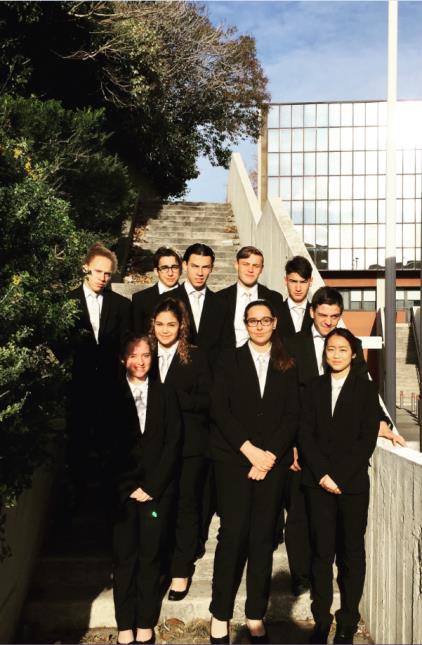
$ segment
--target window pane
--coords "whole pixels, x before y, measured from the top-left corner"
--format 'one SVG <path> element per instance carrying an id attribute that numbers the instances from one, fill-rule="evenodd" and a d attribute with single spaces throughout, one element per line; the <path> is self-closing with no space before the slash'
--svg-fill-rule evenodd
<path id="1" fill-rule="evenodd" d="M 326 223 L 328 218 L 328 205 L 326 201 L 317 201 L 316 204 L 316 222 L 319 223 Z"/>
<path id="2" fill-rule="evenodd" d="M 353 244 L 355 247 L 358 246 L 363 247 L 365 242 L 364 241 L 364 226 L 358 225 L 353 225 Z"/>
<path id="3" fill-rule="evenodd" d="M 292 126 L 293 128 L 298 127 L 302 127 L 303 125 L 303 105 L 299 104 L 300 105 L 292 105 Z"/>
<path id="4" fill-rule="evenodd" d="M 353 173 L 353 153 L 351 152 L 342 152 L 341 155 L 341 173 L 344 174 L 348 175 Z"/>
<path id="5" fill-rule="evenodd" d="M 413 150 L 405 150 L 403 153 L 403 172 L 406 173 L 414 173 L 415 171 L 415 151 Z"/>
<path id="6" fill-rule="evenodd" d="M 379 102 L 378 105 L 378 119 L 379 125 L 383 125 L 382 126 L 386 125 L 387 121 L 387 106 L 386 102 Z"/>
<path id="7" fill-rule="evenodd" d="M 331 128 L 329 131 L 329 150 L 340 150 L 340 128 Z"/>
<path id="8" fill-rule="evenodd" d="M 353 153 L 354 161 L 354 174 L 364 174 L 365 172 L 365 152 L 361 151 L 359 152 L 355 152 Z"/>
<path id="9" fill-rule="evenodd" d="M 326 152 L 318 152 L 316 155 L 317 164 L 317 168 L 316 171 L 318 175 L 327 175 L 328 173 L 328 153 Z"/>
<path id="10" fill-rule="evenodd" d="M 413 199 L 404 199 L 403 202 L 403 222 L 414 222 L 415 220 L 415 200 Z"/>
<path id="11" fill-rule="evenodd" d="M 403 151 L 401 150 L 397 150 L 396 153 L 396 172 L 398 173 L 402 173 L 403 171 Z"/>
<path id="12" fill-rule="evenodd" d="M 353 121 L 355 126 L 364 126 L 365 124 L 365 104 L 363 103 L 357 103 L 353 105 L 354 115 L 354 119 Z"/>
<path id="13" fill-rule="evenodd" d="M 291 155 L 289 154 L 282 154 L 284 153 L 280 154 L 280 175 L 285 176 L 290 176 L 291 174 Z"/>
<path id="14" fill-rule="evenodd" d="M 303 202 L 292 202 L 292 219 L 295 224 L 302 224 L 303 222 Z"/>
<path id="15" fill-rule="evenodd" d="M 378 146 L 378 129 L 375 127 L 367 127 L 366 130 L 366 149 L 370 149 L 377 150 Z"/>
<path id="16" fill-rule="evenodd" d="M 292 132 L 292 150 L 295 151 L 302 151 L 303 149 L 303 130 L 301 129 L 293 129 Z"/>
<path id="17" fill-rule="evenodd" d="M 365 263 L 365 252 L 363 248 L 354 248 L 353 253 L 353 268 L 356 270 L 360 270 L 364 269 Z"/>
<path id="18" fill-rule="evenodd" d="M 353 146 L 355 150 L 364 150 L 365 148 L 365 128 L 361 127 L 356 127 L 357 128 L 354 128 L 353 138 L 354 136 Z"/>
<path id="19" fill-rule="evenodd" d="M 352 223 L 352 201 L 347 200 L 343 200 L 341 203 L 341 222 L 342 224 L 347 223 Z"/>
<path id="20" fill-rule="evenodd" d="M 386 152 L 382 151 L 378 153 L 378 172 L 384 174 L 386 171 Z"/>
<path id="21" fill-rule="evenodd" d="M 315 170 L 316 164 L 316 158 L 315 153 L 305 153 L 304 158 L 304 174 L 307 175 L 315 175 L 316 169 Z"/>
<path id="22" fill-rule="evenodd" d="M 340 197 L 340 177 L 336 176 L 329 176 L 329 199 L 339 199 Z"/>
<path id="23" fill-rule="evenodd" d="M 301 153 L 293 153 L 292 156 L 292 175 L 298 175 L 302 176 L 303 174 L 303 154 Z"/>
<path id="24" fill-rule="evenodd" d="M 316 148 L 316 129 L 310 128 L 308 128 L 304 130 L 304 148 L 305 150 L 314 151 Z"/>
<path id="25" fill-rule="evenodd" d="M 296 200 L 300 199 L 301 201 L 303 198 L 303 179 L 301 178 L 293 178 L 292 181 L 292 199 Z"/>
<path id="26" fill-rule="evenodd" d="M 279 195 L 279 182 L 278 178 L 273 178 L 269 177 L 268 180 L 268 195 L 271 197 L 278 197 Z"/>
<path id="27" fill-rule="evenodd" d="M 415 197 L 415 175 L 403 175 L 403 196 L 404 198 Z"/>
<path id="28" fill-rule="evenodd" d="M 353 122 L 353 113 L 352 104 L 342 104 L 341 107 L 341 125 L 344 126 L 351 126 Z"/>
<path id="29" fill-rule="evenodd" d="M 304 125 L 307 127 L 315 127 L 316 123 L 316 108 L 315 104 L 309 104 L 304 106 Z"/>
<path id="30" fill-rule="evenodd" d="M 352 197 L 352 176 L 341 176 L 341 199 L 351 199 Z"/>
<path id="31" fill-rule="evenodd" d="M 353 148 L 353 133 L 352 128 L 344 127 L 342 128 L 341 129 L 341 149 L 344 150 L 352 150 Z"/>
<path id="32" fill-rule="evenodd" d="M 415 259 L 415 250 L 412 246 L 411 248 L 404 248 L 403 251 L 403 266 L 405 267 L 410 263 L 414 263 Z"/>
<path id="33" fill-rule="evenodd" d="M 353 195 L 355 199 L 363 199 L 365 196 L 365 177 L 362 175 L 355 175 L 353 178 Z"/>
<path id="34" fill-rule="evenodd" d="M 328 242 L 328 230 L 326 226 L 316 226 L 316 244 L 322 246 L 327 246 Z"/>
<path id="35" fill-rule="evenodd" d="M 279 106 L 277 105 L 271 105 L 269 109 L 268 116 L 268 128 L 278 128 L 279 126 Z"/>
<path id="36" fill-rule="evenodd" d="M 328 211 L 329 223 L 332 224 L 340 224 L 340 202 L 338 201 L 329 201 L 328 204 Z"/>
<path id="37" fill-rule="evenodd" d="M 366 267 L 364 268 L 370 268 L 370 267 L 378 264 L 377 250 L 375 249 L 368 249 L 370 250 L 366 250 Z"/>
<path id="38" fill-rule="evenodd" d="M 375 151 L 369 151 L 367 152 L 366 153 L 366 173 L 369 174 L 375 174 L 377 173 L 377 169 L 378 153 Z"/>
<path id="39" fill-rule="evenodd" d="M 333 225 L 329 225 L 329 247 L 335 248 L 340 246 L 340 226 Z"/>
<path id="40" fill-rule="evenodd" d="M 368 199 L 372 199 L 377 197 L 377 184 L 378 184 L 376 176 L 367 175 L 365 179 L 365 184 L 366 198 Z"/>
<path id="41" fill-rule="evenodd" d="M 280 145 L 281 151 L 286 152 L 290 152 L 291 150 L 291 130 L 289 129 L 283 129 L 281 130 L 280 131 Z"/>
<path id="42" fill-rule="evenodd" d="M 366 125 L 374 125 L 372 126 L 378 125 L 378 105 L 377 101 L 372 103 L 367 103 L 366 106 Z"/>
<path id="43" fill-rule="evenodd" d="M 325 127 L 328 126 L 328 105 L 326 104 L 318 104 L 317 107 L 317 126 L 321 127 Z"/>
<path id="44" fill-rule="evenodd" d="M 385 225 L 383 224 L 378 224 L 378 246 L 381 247 L 385 247 Z"/>
<path id="45" fill-rule="evenodd" d="M 402 214 L 403 204 L 401 199 L 396 199 L 396 223 L 402 222 Z"/>
<path id="46" fill-rule="evenodd" d="M 387 132 L 385 127 L 382 127 L 378 128 L 378 148 L 381 150 L 385 150 L 387 146 L 386 138 L 387 136 Z"/>
<path id="47" fill-rule="evenodd" d="M 332 249 L 330 248 L 328 252 L 328 269 L 333 270 L 339 270 L 340 268 L 340 251 L 338 250 Z"/>
<path id="48" fill-rule="evenodd" d="M 281 127 L 290 128 L 291 126 L 291 106 L 289 105 L 284 105 L 280 106 L 280 125 Z"/>
<path id="49" fill-rule="evenodd" d="M 277 154 L 270 154 L 272 153 L 268 154 L 268 175 L 271 176 L 278 176 L 279 172 L 279 155 Z"/>
<path id="50" fill-rule="evenodd" d="M 402 237 L 402 225 L 400 224 L 396 224 L 396 232 L 395 237 L 396 245 L 397 247 L 401 247 L 403 246 Z"/>
<path id="51" fill-rule="evenodd" d="M 403 246 L 406 247 L 410 247 L 414 245 L 415 241 L 415 228 L 414 224 L 403 224 Z"/>
<path id="52" fill-rule="evenodd" d="M 314 224 L 315 222 L 315 202 L 313 201 L 304 201 L 304 223 L 307 224 Z"/>
<path id="53" fill-rule="evenodd" d="M 330 152 L 329 155 L 329 171 L 330 175 L 339 175 L 340 173 L 340 152 Z"/>
<path id="54" fill-rule="evenodd" d="M 316 187 L 316 195 L 317 199 L 327 199 L 328 181 L 328 177 L 324 176 L 320 177 L 317 177 L 316 182 L 317 182 Z"/>
<path id="55" fill-rule="evenodd" d="M 403 194 L 403 176 L 401 175 L 397 175 L 396 178 L 396 197 L 398 198 L 402 198 Z"/>
<path id="56" fill-rule="evenodd" d="M 341 269 L 344 270 L 350 270 L 353 268 L 352 261 L 352 249 L 347 248 L 349 249 L 344 248 L 341 252 L 340 260 L 341 264 Z"/>
<path id="57" fill-rule="evenodd" d="M 304 180 L 304 199 L 315 199 L 315 177 L 306 177 Z"/>
<path id="58" fill-rule="evenodd" d="M 386 178 L 385 175 L 379 175 L 378 178 L 378 197 L 384 199 L 385 197 Z"/>
<path id="59" fill-rule="evenodd" d="M 328 129 L 326 128 L 318 128 L 317 131 L 317 150 L 319 151 L 323 151 L 328 150 Z"/>
<path id="60" fill-rule="evenodd" d="M 377 246 L 377 225 L 375 224 L 368 224 L 365 226 L 366 240 L 366 247 L 369 248 L 376 248 Z"/>
<path id="61" fill-rule="evenodd" d="M 352 226 L 348 224 L 340 226 L 341 247 L 345 248 L 353 246 L 352 245 Z"/>
<path id="62" fill-rule="evenodd" d="M 305 244 L 308 244 L 314 246 L 315 244 L 315 226 L 313 225 L 306 225 L 303 227 L 304 239 Z"/>
<path id="63" fill-rule="evenodd" d="M 375 200 L 367 200 L 366 203 L 366 222 L 370 223 L 377 222 L 377 201 Z"/>
<path id="64" fill-rule="evenodd" d="M 278 152 L 279 150 L 279 131 L 277 130 L 268 130 L 268 152 Z"/>
<path id="65" fill-rule="evenodd" d="M 365 220 L 365 202 L 362 200 L 354 200 L 353 203 L 353 218 L 354 222 L 359 223 L 363 223 Z"/>
<path id="66" fill-rule="evenodd" d="M 340 126 L 340 104 L 336 103 L 329 105 L 329 124 L 331 127 L 334 126 Z"/>
<path id="67" fill-rule="evenodd" d="M 287 200 L 290 201 L 291 199 L 291 182 L 290 178 L 281 178 L 280 181 L 280 195 L 283 200 Z"/>
<path id="68" fill-rule="evenodd" d="M 378 222 L 383 223 L 385 223 L 385 200 L 378 200 Z"/>

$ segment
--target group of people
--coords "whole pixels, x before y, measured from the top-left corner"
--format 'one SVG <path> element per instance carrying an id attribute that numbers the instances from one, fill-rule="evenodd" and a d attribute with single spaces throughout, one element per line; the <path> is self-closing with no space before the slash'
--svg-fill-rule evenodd
<path id="1" fill-rule="evenodd" d="M 202 554 L 210 520 L 216 511 L 220 520 L 212 583 L 210 643 L 229 643 L 229 625 L 245 564 L 247 595 L 245 613 L 252 643 L 269 643 L 264 620 L 269 598 L 273 552 L 281 533 L 285 536 L 293 593 L 298 596 L 311 589 L 315 627 L 311 637 L 312 643 L 326 643 L 332 622 L 333 562 L 337 563 L 341 605 L 336 615 L 336 643 L 352 643 L 359 619 L 359 606 L 365 575 L 364 541 L 369 495 L 368 463 L 379 435 L 396 440 L 368 372 L 360 341 L 347 329 L 337 327 L 343 311 L 342 295 L 332 287 L 320 287 L 308 302 L 308 293 L 312 283 L 312 266 L 306 258 L 296 255 L 284 267 L 288 299 L 258 283 L 265 264 L 262 252 L 253 246 L 242 247 L 236 255 L 237 283 L 214 294 L 206 284 L 216 260 L 212 248 L 197 242 L 185 250 L 183 259 L 171 248 L 160 247 L 153 256 L 157 284 L 134 294 L 132 302 L 106 287 L 117 267 L 116 255 L 98 243 L 89 250 L 83 265 L 84 283 L 71 294 L 81 311 L 72 337 L 73 371 L 68 414 L 69 464 L 77 489 L 82 490 L 91 446 L 102 445 L 108 458 L 107 476 L 113 508 L 112 533 L 114 599 L 119 643 L 154 643 L 163 574 L 171 577 L 169 600 L 180 601 L 188 594 L 197 558 Z"/>

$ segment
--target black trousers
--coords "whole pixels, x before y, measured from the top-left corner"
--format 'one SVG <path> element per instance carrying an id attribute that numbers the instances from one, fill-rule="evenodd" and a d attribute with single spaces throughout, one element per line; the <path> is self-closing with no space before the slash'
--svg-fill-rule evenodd
<path id="1" fill-rule="evenodd" d="M 309 523 L 304 492 L 301 486 L 302 473 L 289 470 L 287 481 L 285 499 L 285 507 L 287 511 L 287 518 L 285 526 L 285 541 L 290 571 L 292 579 L 311 579 L 311 548 Z"/>
<path id="2" fill-rule="evenodd" d="M 333 596 L 333 565 L 335 557 L 338 570 L 338 579 L 341 601 L 341 608 L 336 614 L 336 621 L 343 626 L 352 628 L 357 626 L 360 617 L 359 610 L 359 603 L 362 595 L 365 576 L 365 556 L 364 537 L 366 528 L 369 499 L 369 490 L 362 493 L 334 495 L 320 488 L 305 488 L 307 506 L 309 513 L 313 553 L 312 562 L 312 582 L 313 600 L 311 608 L 315 621 L 324 625 L 330 624 L 333 618 L 330 612 Z"/>
<path id="3" fill-rule="evenodd" d="M 198 547 L 200 531 L 200 504 L 202 497 L 204 478 L 203 474 L 205 459 L 201 456 L 192 456 L 183 458 L 181 469 L 178 490 L 178 496 L 176 508 L 174 544 L 173 556 L 170 569 L 171 576 L 183 578 L 192 576 L 195 568 L 194 564 Z"/>
<path id="4" fill-rule="evenodd" d="M 163 535 L 168 529 L 168 520 L 170 508 L 174 498 L 173 491 L 167 491 L 159 500 L 142 503 L 129 499 L 117 509 L 114 520 L 112 537 L 113 555 L 113 591 L 117 626 L 119 630 L 123 630 L 137 628 L 151 628 L 156 625 L 159 617 L 160 595 L 161 544 Z"/>
<path id="5" fill-rule="evenodd" d="M 274 537 L 288 466 L 276 465 L 267 475 L 263 481 L 255 481 L 247 479 L 248 469 L 225 462 L 216 462 L 215 471 L 217 498 L 217 507 L 221 522 L 215 558 L 210 612 L 219 620 L 228 620 L 232 618 L 235 599 L 245 565 L 247 561 L 247 576 L 246 580 L 247 594 L 245 609 L 246 617 L 250 619 L 262 619 L 267 609 L 271 581 Z"/>

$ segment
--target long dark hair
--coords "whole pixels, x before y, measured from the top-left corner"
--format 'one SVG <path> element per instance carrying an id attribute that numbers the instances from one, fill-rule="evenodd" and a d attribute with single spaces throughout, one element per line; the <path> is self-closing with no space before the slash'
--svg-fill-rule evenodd
<path id="1" fill-rule="evenodd" d="M 295 365 L 294 362 L 285 349 L 284 346 L 276 329 L 274 329 L 271 338 L 271 346 L 270 357 L 272 365 L 275 369 L 283 372 Z M 277 318 L 275 310 L 272 304 L 268 300 L 260 299 L 251 302 L 246 306 L 244 314 L 244 321 L 246 326 L 248 315 L 248 311 L 255 306 L 264 306 L 269 310 L 272 318 Z"/>
<path id="2" fill-rule="evenodd" d="M 191 358 L 189 341 L 190 329 L 189 319 L 186 307 L 182 301 L 171 297 L 167 297 L 159 302 L 155 308 L 152 317 L 149 333 L 149 335 L 155 350 L 157 343 L 154 326 L 156 317 L 163 312 L 171 312 L 175 317 L 179 324 L 179 328 L 177 353 L 180 359 L 180 362 L 185 365 L 190 362 Z"/>

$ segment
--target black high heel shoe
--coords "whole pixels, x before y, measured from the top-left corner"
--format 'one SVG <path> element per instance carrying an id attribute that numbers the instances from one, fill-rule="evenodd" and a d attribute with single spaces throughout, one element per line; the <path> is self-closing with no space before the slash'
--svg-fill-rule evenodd
<path id="1" fill-rule="evenodd" d="M 192 580 L 189 576 L 186 589 L 183 591 L 177 591 L 170 589 L 168 595 L 168 600 L 173 601 L 180 601 L 184 599 L 187 595 L 189 591 L 191 584 Z"/>
<path id="2" fill-rule="evenodd" d="M 138 640 L 132 641 L 137 645 L 151 645 L 155 644 L 156 640 L 155 630 L 153 628 L 152 631 L 152 635 L 150 638 L 150 639 L 144 641 Z"/>
<path id="3" fill-rule="evenodd" d="M 247 626 L 249 631 L 250 636 L 250 640 L 253 645 L 265 645 L 270 643 L 269 637 L 266 628 L 265 623 L 263 623 L 264 629 L 265 630 L 263 635 L 257 636 L 252 635 L 250 631 L 249 626 Z"/>
<path id="4" fill-rule="evenodd" d="M 221 637 L 213 637 L 211 633 L 212 622 L 212 618 L 211 617 L 210 630 L 210 641 L 211 645 L 230 644 L 229 629 L 229 622 L 227 622 L 227 634 Z"/>

